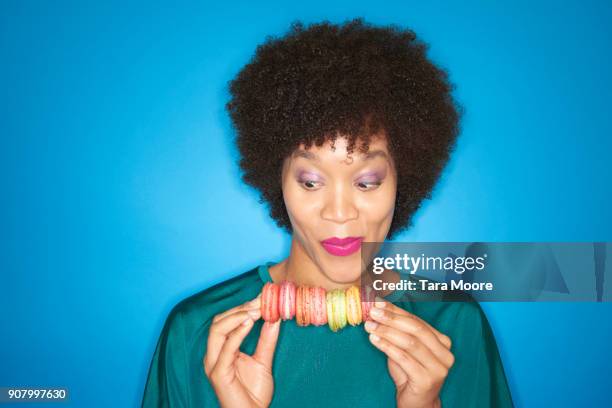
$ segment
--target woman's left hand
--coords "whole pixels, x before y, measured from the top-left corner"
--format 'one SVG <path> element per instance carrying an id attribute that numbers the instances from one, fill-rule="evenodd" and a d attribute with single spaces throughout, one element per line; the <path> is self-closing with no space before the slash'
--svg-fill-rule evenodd
<path id="1" fill-rule="evenodd" d="M 440 407 L 439 392 L 454 361 L 454 355 L 450 352 L 451 342 L 449 337 L 439 332 L 425 321 L 401 308 L 381 299 L 377 298 L 375 305 L 370 312 L 370 319 L 365 322 L 365 329 L 369 334 L 371 343 L 388 356 L 388 370 L 396 386 L 397 392 L 396 398 L 398 407 L 421 407 L 425 408 Z"/>

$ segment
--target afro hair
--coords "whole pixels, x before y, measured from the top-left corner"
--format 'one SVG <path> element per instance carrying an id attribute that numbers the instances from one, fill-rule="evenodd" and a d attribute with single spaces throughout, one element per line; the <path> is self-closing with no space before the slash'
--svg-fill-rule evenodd
<path id="1" fill-rule="evenodd" d="M 299 21 L 292 22 L 288 32 L 280 38 L 269 36 L 257 48 L 254 56 L 229 83 L 230 98 L 226 105 L 236 136 L 242 180 L 260 192 L 259 203 L 268 203 L 271 216 L 278 226 L 292 234 L 292 227 L 284 203 L 281 178 L 283 161 L 302 144 L 308 149 L 313 144 L 321 146 L 328 140 L 332 145 L 339 134 L 347 138 L 349 155 L 359 142 L 359 151 L 367 152 L 371 136 L 384 132 L 397 173 L 397 190 L 394 214 L 387 238 L 391 238 L 411 225 L 412 216 L 425 198 L 431 199 L 431 193 L 456 143 L 463 108 L 452 99 L 453 86 L 444 70 L 434 65 L 426 56 L 428 45 L 419 40 L 413 31 L 395 26 L 372 26 L 359 17 L 340 24 L 333 24 L 326 20 L 306 27 Z"/>

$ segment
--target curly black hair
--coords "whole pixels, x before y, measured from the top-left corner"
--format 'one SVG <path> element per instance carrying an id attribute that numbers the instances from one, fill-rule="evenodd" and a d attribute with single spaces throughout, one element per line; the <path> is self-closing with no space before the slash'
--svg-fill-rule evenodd
<path id="1" fill-rule="evenodd" d="M 360 17 L 335 25 L 326 20 L 306 27 L 299 21 L 292 22 L 289 31 L 281 38 L 267 36 L 252 58 L 229 83 L 230 100 L 226 104 L 235 132 L 243 181 L 260 192 L 260 203 L 268 202 L 271 216 L 279 226 L 292 234 L 292 227 L 283 200 L 281 173 L 284 160 L 302 143 L 307 149 L 314 144 L 321 147 L 327 140 L 333 145 L 339 134 L 347 138 L 349 155 L 359 141 L 359 151 L 367 152 L 371 136 L 384 132 L 397 172 L 397 192 L 394 215 L 387 238 L 411 226 L 411 218 L 425 198 L 430 199 L 433 188 L 455 145 L 463 109 L 450 95 L 454 88 L 444 70 L 434 65 L 426 56 L 428 45 L 422 42 L 411 29 L 403 29 L 395 25 L 373 26 Z"/>

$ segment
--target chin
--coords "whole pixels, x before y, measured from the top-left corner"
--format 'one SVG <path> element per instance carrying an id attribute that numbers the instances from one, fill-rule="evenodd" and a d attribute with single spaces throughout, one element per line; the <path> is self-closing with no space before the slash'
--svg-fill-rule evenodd
<path id="1" fill-rule="evenodd" d="M 323 269 L 328 277 L 335 282 L 340 283 L 350 283 L 359 279 L 361 275 L 361 257 L 359 252 L 358 252 L 350 256 L 344 257 L 339 257 L 327 254 L 324 262 Z"/>

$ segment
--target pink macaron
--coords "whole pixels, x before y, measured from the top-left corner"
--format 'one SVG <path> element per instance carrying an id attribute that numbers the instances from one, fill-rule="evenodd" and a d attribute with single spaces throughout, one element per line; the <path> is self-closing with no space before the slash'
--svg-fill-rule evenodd
<path id="1" fill-rule="evenodd" d="M 373 288 L 367 285 L 362 285 L 360 293 L 361 297 L 362 321 L 366 321 L 369 317 L 369 313 L 374 304 L 375 298 L 375 294 Z"/>
<path id="2" fill-rule="evenodd" d="M 266 282 L 262 290 L 261 301 L 261 316 L 264 321 L 268 321 L 274 323 L 279 319 L 279 285 L 274 283 Z"/>
<path id="3" fill-rule="evenodd" d="M 294 283 L 289 281 L 284 281 L 280 283 L 279 296 L 279 310 L 280 318 L 284 320 L 288 320 L 292 319 L 295 315 L 296 309 L 296 288 Z"/>
<path id="4" fill-rule="evenodd" d="M 325 288 L 317 287 L 310 287 L 311 301 L 310 305 L 311 309 L 311 315 L 310 313 L 311 324 L 318 326 L 327 324 L 326 292 Z"/>

